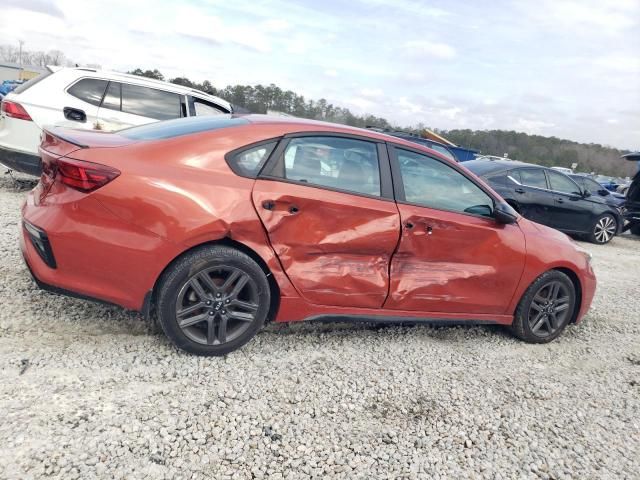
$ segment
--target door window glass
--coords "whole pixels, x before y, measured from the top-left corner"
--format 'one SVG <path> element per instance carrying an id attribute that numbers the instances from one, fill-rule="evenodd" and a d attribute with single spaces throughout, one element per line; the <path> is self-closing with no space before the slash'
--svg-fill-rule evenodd
<path id="1" fill-rule="evenodd" d="M 69 88 L 67 92 L 71 95 L 79 99 L 96 106 L 99 106 L 108 83 L 106 80 L 86 78 L 79 81 Z"/>
<path id="2" fill-rule="evenodd" d="M 547 173 L 549 180 L 551 190 L 568 194 L 580 195 L 580 189 L 576 183 L 572 180 L 566 176 L 560 173 L 548 169 Z"/>
<path id="3" fill-rule="evenodd" d="M 262 166 L 277 144 L 277 141 L 253 147 L 242 151 L 227 159 L 231 168 L 239 175 L 255 178 Z"/>
<path id="4" fill-rule="evenodd" d="M 206 101 L 198 98 L 197 97 L 193 97 L 195 113 L 196 116 L 213 115 L 218 115 L 227 113 L 217 106 L 211 102 Z"/>
<path id="5" fill-rule="evenodd" d="M 377 145 L 371 142 L 337 137 L 306 137 L 292 139 L 287 146 L 284 155 L 284 174 L 285 178 L 296 181 L 368 195 L 380 196 L 381 192 Z"/>
<path id="6" fill-rule="evenodd" d="M 110 82 L 104 97 L 101 107 L 113 110 L 119 111 L 121 108 L 121 84 L 117 82 Z"/>
<path id="7" fill-rule="evenodd" d="M 493 199 L 475 184 L 455 169 L 433 158 L 413 152 L 397 149 L 397 155 L 407 202 L 436 209 L 487 216 L 491 216 L 493 212 Z"/>
<path id="8" fill-rule="evenodd" d="M 520 175 L 521 179 L 521 184 L 528 186 L 544 189 L 548 189 L 547 185 L 544 172 L 542 169 L 528 168 L 519 170 Z"/>
<path id="9" fill-rule="evenodd" d="M 180 96 L 174 93 L 164 91 L 145 87 L 127 84 L 122 84 L 122 111 L 133 114 L 159 120 L 163 120 L 177 118 L 181 117 Z"/>

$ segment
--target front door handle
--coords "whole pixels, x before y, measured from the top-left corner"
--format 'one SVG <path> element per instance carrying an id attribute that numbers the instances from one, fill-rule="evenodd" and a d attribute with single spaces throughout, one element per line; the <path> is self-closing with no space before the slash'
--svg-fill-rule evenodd
<path id="1" fill-rule="evenodd" d="M 523 194 L 525 193 L 525 190 L 521 188 L 516 188 L 515 191 L 516 193 Z"/>
<path id="2" fill-rule="evenodd" d="M 291 207 L 290 205 L 289 212 L 291 214 L 297 214 L 299 212 L 299 208 L 297 206 L 293 205 Z"/>
<path id="3" fill-rule="evenodd" d="M 426 230 L 427 235 L 432 235 L 433 231 L 433 229 L 430 225 L 426 226 L 425 230 Z"/>
<path id="4" fill-rule="evenodd" d="M 556 199 L 557 203 L 564 203 L 564 199 L 562 198 L 558 198 Z"/>
<path id="5" fill-rule="evenodd" d="M 267 210 L 273 210 L 275 206 L 275 202 L 272 200 L 266 200 L 262 203 L 262 207 Z"/>

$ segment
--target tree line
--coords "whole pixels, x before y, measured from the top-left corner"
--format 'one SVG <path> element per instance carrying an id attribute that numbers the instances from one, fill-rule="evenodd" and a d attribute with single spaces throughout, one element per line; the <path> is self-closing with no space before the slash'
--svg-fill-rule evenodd
<path id="1" fill-rule="evenodd" d="M 625 151 L 597 144 L 585 144 L 557 138 L 526 134 L 521 132 L 497 130 L 485 131 L 463 130 L 433 130 L 444 136 L 457 145 L 476 150 L 484 154 L 503 157 L 506 153 L 509 158 L 547 166 L 557 166 L 570 167 L 574 162 L 578 164 L 577 171 L 619 176 L 634 175 L 636 166 L 619 158 Z M 254 113 L 267 113 L 267 111 L 277 111 L 299 117 L 344 124 L 358 127 L 373 126 L 419 133 L 425 127 L 421 124 L 404 128 L 393 125 L 386 119 L 372 115 L 357 115 L 346 108 L 334 105 L 325 99 L 313 100 L 297 94 L 290 90 L 284 90 L 274 84 L 266 85 L 230 85 L 221 89 L 215 88 L 208 79 L 199 84 L 185 77 L 177 77 L 168 80 L 173 83 L 196 89 L 223 98 L 236 106 L 240 106 Z M 128 73 L 161 80 L 167 80 L 161 72 L 157 70 L 143 70 L 139 68 Z"/>

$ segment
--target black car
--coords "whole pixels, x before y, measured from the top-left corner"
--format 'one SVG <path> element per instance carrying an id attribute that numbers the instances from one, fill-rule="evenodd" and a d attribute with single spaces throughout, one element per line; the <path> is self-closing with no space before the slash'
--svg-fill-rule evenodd
<path id="1" fill-rule="evenodd" d="M 565 174 L 548 168 L 516 161 L 500 160 L 474 160 L 463 163 L 467 168 L 490 184 L 511 206 L 528 219 L 557 229 L 569 234 L 585 235 L 592 243 L 603 244 L 608 242 L 621 230 L 623 223 L 620 211 L 615 207 L 609 205 L 599 196 L 592 196 L 589 190 L 583 189 Z"/>
<path id="2" fill-rule="evenodd" d="M 372 127 L 367 126 L 367 129 L 376 131 L 412 142 L 425 146 L 439 153 L 445 157 L 455 162 L 459 162 L 454 153 L 445 145 L 441 143 L 428 139 L 419 136 L 408 132 Z"/>
<path id="3" fill-rule="evenodd" d="M 624 217 L 627 222 L 624 228 L 625 231 L 629 229 L 633 235 L 640 235 L 640 169 L 636 175 L 635 175 L 627 192 L 624 211 Z M 622 156 L 627 160 L 640 162 L 640 151 Z"/>
<path id="4" fill-rule="evenodd" d="M 567 175 L 576 182 L 584 191 L 588 190 L 592 195 L 596 195 L 602 197 L 606 203 L 613 207 L 618 208 L 622 207 L 625 202 L 625 196 L 623 195 L 609 190 L 592 178 L 582 175 L 572 174 L 574 175 Z"/>

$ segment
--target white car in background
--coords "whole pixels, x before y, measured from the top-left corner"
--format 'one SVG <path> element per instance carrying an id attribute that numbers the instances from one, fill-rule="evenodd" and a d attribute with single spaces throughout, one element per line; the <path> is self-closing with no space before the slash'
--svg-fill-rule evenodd
<path id="1" fill-rule="evenodd" d="M 132 75 L 86 68 L 62 68 L 48 67 L 49 72 L 21 85 L 3 99 L 0 109 L 0 164 L 14 170 L 33 175 L 40 175 L 40 161 L 38 150 L 42 129 L 46 126 L 65 126 L 75 128 L 114 131 L 133 126 L 157 121 L 182 117 L 233 113 L 233 106 L 224 100 L 197 90 L 167 82 Z"/>

